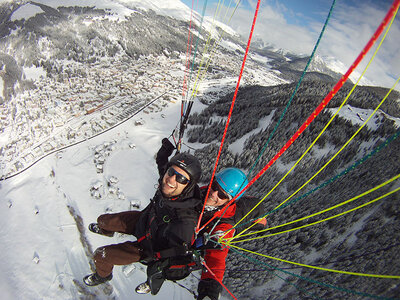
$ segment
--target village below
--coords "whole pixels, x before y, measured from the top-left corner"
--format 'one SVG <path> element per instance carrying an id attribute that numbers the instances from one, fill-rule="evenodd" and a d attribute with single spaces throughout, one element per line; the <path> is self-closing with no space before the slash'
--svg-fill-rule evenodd
<path id="1" fill-rule="evenodd" d="M 99 134 L 125 121 L 142 109 L 145 114 L 152 112 L 160 112 L 162 107 L 169 103 L 178 101 L 182 61 L 177 59 L 171 60 L 164 56 L 156 57 L 151 56 L 135 61 L 129 60 L 117 62 L 113 60 L 91 64 L 80 64 L 72 62 L 62 66 L 63 72 L 59 73 L 58 78 L 48 78 L 45 73 L 32 82 L 36 88 L 19 93 L 1 106 L 1 135 L 7 137 L 7 143 L 0 151 L 2 176 L 9 176 L 25 168 L 42 157 L 51 152 L 87 139 Z M 133 125 L 140 126 L 144 123 L 137 119 Z M 68 76 L 69 72 L 80 75 L 74 76 Z M 103 161 L 98 158 L 99 168 Z"/>
<path id="2" fill-rule="evenodd" d="M 185 71 L 186 58 L 185 53 L 166 49 L 157 54 L 140 55 L 136 57 L 130 57 L 122 49 L 114 55 L 94 57 L 91 62 L 67 59 L 63 60 L 49 58 L 39 66 L 33 65 L 21 68 L 21 78 L 13 85 L 3 84 L 2 104 L 0 108 L 0 177 L 5 178 L 22 171 L 48 154 L 98 135 L 126 121 L 141 111 L 146 114 L 161 112 L 161 108 L 183 99 L 182 79 Z M 224 48 L 214 49 L 213 56 L 214 60 L 208 70 L 203 66 L 187 78 L 196 83 L 195 90 L 188 91 L 205 103 L 210 103 L 234 86 L 240 63 L 240 54 L 243 50 L 239 46 L 227 43 Z M 245 73 L 244 84 L 274 84 L 288 82 L 278 76 L 279 72 L 266 72 L 269 68 L 265 63 L 269 59 L 253 52 L 248 64 L 251 71 Z M 46 36 L 38 39 L 38 48 L 45 53 L 54 46 Z M 88 14 L 81 21 L 85 27 L 99 17 Z M 13 58 L 5 56 L 3 64 L 3 75 L 6 76 L 7 64 Z M 210 60 L 199 57 L 195 64 L 210 64 Z M 138 126 L 143 124 L 140 120 L 136 120 L 133 125 Z M 237 48 L 241 49 L 239 53 L 232 52 Z"/>

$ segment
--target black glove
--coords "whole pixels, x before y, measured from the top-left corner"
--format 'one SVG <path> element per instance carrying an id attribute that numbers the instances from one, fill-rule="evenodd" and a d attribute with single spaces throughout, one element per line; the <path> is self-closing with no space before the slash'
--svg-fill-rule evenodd
<path id="1" fill-rule="evenodd" d="M 218 300 L 220 294 L 222 290 L 222 286 L 216 280 L 209 278 L 200 281 L 198 285 L 198 295 L 197 300 L 201 300 L 208 296 L 211 300 Z"/>
<path id="2" fill-rule="evenodd" d="M 166 138 L 165 137 L 162 141 L 162 145 L 160 149 L 158 151 L 156 155 L 156 162 L 158 169 L 159 174 L 161 178 L 159 179 L 162 179 L 166 171 L 166 168 L 168 164 L 168 159 L 169 157 L 172 153 L 175 148 L 175 146 Z"/>
<path id="3" fill-rule="evenodd" d="M 169 261 L 167 260 L 159 260 L 149 264 L 147 268 L 147 282 L 150 287 L 152 295 L 156 295 L 159 291 L 162 285 L 166 278 L 165 277 L 164 270 L 168 265 Z"/>
<path id="4" fill-rule="evenodd" d="M 167 154 L 168 158 L 172 153 L 175 148 L 175 146 L 166 138 L 165 137 L 162 141 L 162 146 L 165 150 L 168 155 Z"/>
<path id="5" fill-rule="evenodd" d="M 221 244 L 219 244 L 211 240 L 211 239 L 207 241 L 205 240 L 204 236 L 199 236 L 195 241 L 194 245 L 196 249 L 202 250 L 205 249 L 221 249 Z"/>

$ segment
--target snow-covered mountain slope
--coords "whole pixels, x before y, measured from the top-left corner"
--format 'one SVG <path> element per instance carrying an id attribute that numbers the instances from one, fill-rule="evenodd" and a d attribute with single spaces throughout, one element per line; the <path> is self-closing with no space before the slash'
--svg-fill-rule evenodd
<path id="1" fill-rule="evenodd" d="M 115 267 L 114 278 L 106 287 L 94 288 L 85 287 L 81 280 L 83 276 L 92 272 L 90 265 L 92 251 L 103 245 L 132 240 L 132 237 L 119 235 L 113 238 L 101 237 L 89 232 L 86 225 L 95 221 L 98 215 L 108 212 L 116 212 L 138 208 L 143 209 L 154 194 L 157 180 L 157 172 L 154 157 L 162 138 L 169 135 L 176 121 L 176 114 L 179 104 L 172 104 L 161 113 L 144 114 L 94 139 L 51 155 L 27 171 L 14 178 L 1 183 L 0 195 L 4 207 L 0 213 L 2 242 L 0 248 L 3 258 L 0 263 L 1 275 L 1 289 L 4 299 L 77 299 L 93 297 L 97 299 L 132 299 L 135 295 L 134 288 L 146 279 L 145 273 L 140 270 L 144 266 Z M 190 292 L 168 281 L 157 296 L 151 299 L 194 299 Z M 105 160 L 103 173 L 98 173 L 94 162 L 96 150 L 104 156 Z M 182 283 L 194 290 L 197 280 L 192 276 Z M 117 181 L 111 188 L 108 183 L 112 177 Z M 144 120 L 144 125 L 134 126 L 137 120 Z M 95 188 L 98 194 L 92 193 Z"/>
<path id="2" fill-rule="evenodd" d="M 266 212 L 269 226 L 273 227 L 305 217 L 304 221 L 265 232 L 260 239 L 255 235 L 246 236 L 244 242 L 233 245 L 271 257 L 344 271 L 380 274 L 396 274 L 396 254 L 398 234 L 389 228 L 398 228 L 399 223 L 395 213 L 398 209 L 399 192 L 390 195 L 384 195 L 399 188 L 400 183 L 398 179 L 376 192 L 357 197 L 398 175 L 400 164 L 397 154 L 400 148 L 399 133 L 400 110 L 397 104 L 399 93 L 393 93 L 361 131 L 353 137 L 359 128 L 369 117 L 386 93 L 386 89 L 363 87 L 357 88 L 325 132 L 316 140 L 352 87 L 345 85 L 331 102 L 272 166 L 268 168 L 272 160 L 314 110 L 331 88 L 331 83 L 323 81 L 308 81 L 302 83 L 280 126 L 276 128 L 296 83 L 268 87 L 252 86 L 241 89 L 236 100 L 220 161 L 220 166 L 235 166 L 247 171 L 253 179 L 261 169 L 267 168 L 265 174 L 252 185 L 247 193 L 265 200 L 260 204 Z M 302 268 L 255 256 L 248 259 L 243 258 L 248 252 L 235 253 L 232 249 L 227 265 L 226 284 L 239 299 L 265 299 L 265 295 L 269 295 L 270 299 L 308 299 L 305 289 L 322 298 L 333 299 L 354 297 L 348 293 L 361 292 L 370 296 L 396 297 L 400 288 L 388 281 L 368 280 L 364 278 Z M 217 155 L 220 140 L 233 95 L 228 94 L 210 105 L 200 113 L 192 116 L 188 133 L 189 141 L 204 146 L 195 153 L 202 160 L 206 179 L 210 179 L 214 165 L 206 162 Z M 296 276 L 295 287 L 288 281 L 282 280 L 282 276 L 286 279 Z M 377 266 L 371 256 L 377 254 L 382 265 Z M 373 200 L 377 201 L 353 211 L 348 211 Z M 319 212 L 335 205 L 339 206 L 322 214 Z M 281 268 L 280 272 L 271 272 L 275 267 Z M 344 205 L 338 205 L 351 199 L 355 200 Z M 326 288 L 326 282 L 332 283 L 331 288 Z M 309 278 L 318 281 L 310 284 Z M 333 218 L 328 222 L 324 222 L 325 218 Z M 312 222 L 321 222 L 309 227 Z M 312 220 L 306 217 L 314 214 Z M 342 287 L 352 291 L 344 292 Z M 308 149 L 313 141 L 315 146 Z M 252 258 L 259 260 L 256 264 Z"/>
<path id="3" fill-rule="evenodd" d="M 85 7 L 94 7 L 98 9 L 107 9 L 122 19 L 127 16 L 135 12 L 137 8 L 147 10 L 151 9 L 158 14 L 172 17 L 177 19 L 186 20 L 190 17 L 190 9 L 179 0 L 154 1 L 122 0 L 113 1 L 109 0 L 103 0 L 97 1 L 93 0 L 85 1 Z M 39 0 L 32 3 L 29 1 L 20 1 L 23 5 L 14 12 L 13 13 L 11 19 L 13 21 L 24 18 L 26 20 L 35 15 L 45 11 L 37 4 L 41 4 L 56 9 L 62 4 L 58 1 L 50 0 Z M 63 1 L 62 5 L 66 7 L 77 6 L 77 7 L 82 6 L 82 2 L 75 0 Z"/>

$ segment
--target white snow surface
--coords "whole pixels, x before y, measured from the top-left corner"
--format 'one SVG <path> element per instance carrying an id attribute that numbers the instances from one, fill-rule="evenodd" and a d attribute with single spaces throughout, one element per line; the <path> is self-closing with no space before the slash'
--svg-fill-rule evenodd
<path id="1" fill-rule="evenodd" d="M 85 253 L 76 223 L 70 213 L 68 207 L 72 208 L 82 219 L 84 231 L 93 251 L 100 246 L 134 240 L 133 236 L 120 235 L 110 238 L 97 235 L 87 231 L 88 224 L 95 221 L 100 214 L 130 210 L 131 203 L 140 203 L 140 209 L 144 208 L 154 194 L 158 177 L 154 156 L 161 144 L 161 139 L 169 135 L 175 125 L 180 103 L 175 103 L 163 110 L 164 119 L 160 114 L 140 114 L 135 118 L 95 138 L 47 157 L 23 173 L 6 181 L 0 183 L 0 195 L 2 206 L 0 213 L 0 229 L 2 242 L 0 248 L 2 255 L 0 262 L 0 288 L 2 292 L 2 299 L 78 299 L 79 295 L 74 280 L 83 286 L 82 277 L 92 272 L 89 264 L 90 260 Z M 110 283 L 113 288 L 112 296 L 116 299 L 131 299 L 136 297 L 134 290 L 137 285 L 146 279 L 145 273 L 138 270 L 141 264 L 135 264 L 136 269 L 127 276 L 124 268 L 118 265 L 114 269 L 114 278 Z M 194 299 L 189 292 L 171 282 L 165 282 L 159 294 L 150 299 Z M 113 143 L 112 150 L 106 158 L 103 174 L 98 174 L 93 160 L 95 147 L 102 148 L 107 143 Z M 107 191 L 107 181 L 113 176 L 119 179 L 116 185 L 127 199 L 122 200 Z M 90 195 L 90 187 L 103 181 L 102 198 L 96 199 Z M 101 287 L 86 287 L 88 291 L 96 293 L 96 299 L 108 299 L 102 292 Z M 191 274 L 183 283 L 195 290 L 198 280 Z M 135 119 L 145 119 L 145 125 L 134 126 Z M 128 147 L 133 143 L 137 146 L 134 148 Z M 52 170 L 55 175 L 51 176 Z"/>
<path id="2" fill-rule="evenodd" d="M 23 71 L 27 80 L 40 80 L 41 75 L 43 78 L 46 77 L 46 71 L 42 68 L 44 67 L 38 67 L 33 66 L 29 67 L 25 67 L 24 66 Z"/>
<path id="3" fill-rule="evenodd" d="M 2 77 L 0 75 L 0 97 L 2 97 L 4 92 L 4 81 Z"/>
<path id="4" fill-rule="evenodd" d="M 363 125 L 366 120 L 370 117 L 374 110 L 370 109 L 364 109 L 351 106 L 347 104 L 342 107 L 343 108 L 339 111 L 338 116 L 346 119 L 352 122 L 353 125 L 359 125 L 359 126 Z M 389 116 L 382 111 L 378 110 L 367 123 L 366 125 L 369 129 L 374 130 L 378 128 L 380 123 L 383 118 L 383 115 L 391 119 L 395 122 L 395 126 L 400 127 L 400 119 Z M 337 112 L 338 108 L 327 109 L 333 114 Z"/>
<path id="5" fill-rule="evenodd" d="M 253 130 L 246 134 L 242 137 L 231 144 L 229 145 L 229 149 L 232 153 L 237 154 L 243 153 L 242 152 L 244 148 L 244 145 L 247 139 L 251 136 L 257 134 L 262 131 L 266 129 L 270 124 L 273 116 L 276 110 L 273 110 L 269 115 L 259 120 L 259 127 Z"/>
<path id="6" fill-rule="evenodd" d="M 22 19 L 28 20 L 30 17 L 34 16 L 39 13 L 42 13 L 43 11 L 41 8 L 35 5 L 29 3 L 27 4 L 22 6 L 13 13 L 11 17 L 11 21 L 14 21 Z"/>
<path id="7" fill-rule="evenodd" d="M 134 6 L 146 10 L 151 9 L 158 14 L 160 14 L 183 20 L 190 18 L 190 13 L 191 9 L 182 2 L 178 0 L 119 0 L 115 1 L 128 6 Z"/>

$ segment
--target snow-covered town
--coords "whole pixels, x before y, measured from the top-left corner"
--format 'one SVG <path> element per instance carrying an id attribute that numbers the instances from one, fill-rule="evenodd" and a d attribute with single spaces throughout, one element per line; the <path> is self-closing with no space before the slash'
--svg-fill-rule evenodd
<path id="1" fill-rule="evenodd" d="M 83 38 L 81 48 L 75 52 L 67 51 L 57 56 L 57 51 L 64 51 L 63 46 L 55 46 L 55 40 L 45 35 L 37 36 L 37 42 L 26 46 L 31 49 L 21 56 L 12 50 L 15 45 L 26 42 L 18 39 L 18 30 L 12 28 L 8 41 L 0 46 L 0 51 L 12 54 L 21 62 L 21 68 L 17 67 L 17 62 L 10 56 L 3 58 L 8 62 L 0 66 L 0 159 L 0 178 L 7 178 L 24 170 L 45 156 L 73 144 L 84 141 L 126 121 L 141 110 L 145 113 L 159 112 L 171 102 L 180 101 L 185 90 L 191 99 L 200 98 L 204 104 L 217 99 L 219 94 L 233 91 L 240 70 L 244 47 L 233 35 L 225 34 L 224 39 L 215 39 L 225 33 L 218 26 L 207 24 L 211 31 L 202 33 L 198 52 L 203 52 L 204 43 L 210 43 L 208 50 L 202 54 L 191 53 L 195 59 L 191 66 L 187 65 L 188 57 L 182 48 L 170 46 L 160 40 L 159 53 L 148 53 L 148 45 L 143 45 L 146 54 L 132 55 L 126 51 L 126 46 L 117 43 L 113 43 L 111 55 L 101 36 L 92 36 L 88 47 L 87 40 Z M 275 70 L 271 70 L 268 58 L 258 53 L 250 51 L 242 85 L 252 84 L 273 85 L 288 82 Z M 125 30 L 118 27 L 119 21 L 108 22 L 107 13 L 94 13 L 73 20 L 80 25 L 69 30 L 79 30 L 83 36 L 92 30 L 101 31 L 101 26 L 97 29 L 96 24 L 103 22 L 115 27 L 120 35 Z M 32 4 L 27 4 L 20 18 L 28 18 L 35 13 L 38 8 Z M 19 79 L 9 83 L 4 80 L 8 75 Z M 33 26 L 40 28 L 40 16 Z M 135 21 L 145 23 L 146 17 Z M 170 37 L 176 39 L 178 31 Z M 137 121 L 132 125 L 140 125 L 141 121 Z M 162 27 L 165 20 L 160 17 Z M 200 33 L 192 29 L 195 36 Z M 71 24 L 64 24 L 66 30 Z M 70 41 L 65 39 L 66 47 Z"/>
<path id="2" fill-rule="evenodd" d="M 59 63 L 57 67 L 63 70 L 56 79 L 42 76 L 33 82 L 37 88 L 18 94 L 10 101 L 0 107 L 2 144 L 0 153 L 2 163 L 1 167 L 2 175 L 6 176 L 25 168 L 30 164 L 47 153 L 63 147 L 91 137 L 127 119 L 153 100 L 157 100 L 145 109 L 144 113 L 157 112 L 170 101 L 176 101 L 179 96 L 179 86 L 183 73 L 181 69 L 181 58 L 169 59 L 165 56 L 140 58 L 136 61 L 129 60 L 107 61 L 91 64 L 80 64 L 71 61 L 64 63 Z M 140 126 L 140 121 L 135 123 Z"/>
<path id="3" fill-rule="evenodd" d="M 157 56 L 151 55 L 140 57 L 136 60 L 123 56 L 103 60 L 93 63 L 83 63 L 72 61 L 56 61 L 53 67 L 59 71 L 56 76 L 47 76 L 43 68 L 30 68 L 29 73 L 34 73 L 32 80 L 35 88 L 18 93 L 0 107 L 0 155 L 1 159 L 0 176 L 7 177 L 23 170 L 42 157 L 61 148 L 92 137 L 131 118 L 134 114 L 145 107 L 144 113 L 158 112 L 170 102 L 180 101 L 182 92 L 182 80 L 185 70 L 185 55 L 177 52 L 171 53 L 165 50 L 163 55 Z M 206 79 L 204 68 L 192 75 L 197 82 L 196 89 L 192 94 L 203 97 L 202 101 L 213 101 L 223 89 L 232 88 L 236 82 L 236 76 L 232 73 L 240 67 L 239 60 L 229 58 L 219 52 L 215 57 L 214 65 L 224 65 L 224 69 L 212 68 Z M 246 84 L 263 83 L 268 85 L 285 82 L 272 72 L 265 72 L 266 68 L 259 65 L 265 61 L 254 55 L 254 59 L 249 61 L 251 71 L 246 74 Z M 207 60 L 198 58 L 199 64 L 207 65 Z M 211 92 L 206 95 L 202 95 L 203 91 Z M 136 121 L 135 125 L 141 125 L 140 121 Z"/>

